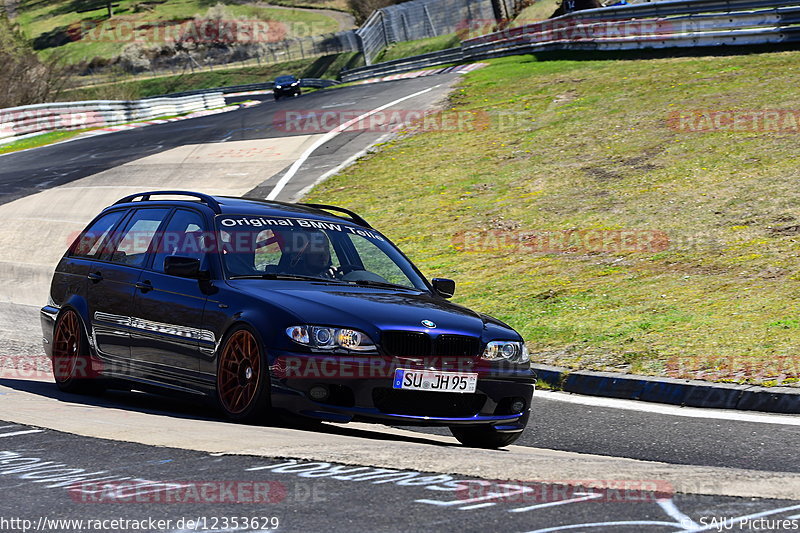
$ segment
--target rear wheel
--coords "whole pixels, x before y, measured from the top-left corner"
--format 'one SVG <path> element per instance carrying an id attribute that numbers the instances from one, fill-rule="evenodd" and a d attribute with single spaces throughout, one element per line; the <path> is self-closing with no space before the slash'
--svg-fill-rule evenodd
<path id="1" fill-rule="evenodd" d="M 92 370 L 88 342 L 80 318 L 74 310 L 66 310 L 59 316 L 54 330 L 52 359 L 54 380 L 61 391 L 72 393 L 101 393 L 104 387 L 98 375 Z"/>
<path id="2" fill-rule="evenodd" d="M 455 426 L 450 428 L 452 434 L 459 442 L 468 447 L 494 449 L 506 446 L 516 441 L 522 433 L 522 431 L 512 432 L 500 432 L 490 426 L 468 427 L 457 427 Z"/>
<path id="3" fill-rule="evenodd" d="M 246 422 L 262 422 L 267 420 L 270 411 L 269 390 L 269 373 L 265 363 L 261 347 L 254 333 L 247 326 L 239 326 L 230 332 L 221 346 L 218 357 L 217 380 L 217 398 L 219 406 L 226 417 L 232 420 Z"/>

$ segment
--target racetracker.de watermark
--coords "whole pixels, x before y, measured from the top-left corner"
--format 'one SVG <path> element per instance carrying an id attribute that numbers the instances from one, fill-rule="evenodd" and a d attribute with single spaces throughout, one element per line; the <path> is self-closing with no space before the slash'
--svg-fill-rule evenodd
<path id="1" fill-rule="evenodd" d="M 662 230 L 634 229 L 604 230 L 600 229 L 571 229 L 569 230 L 545 230 L 511 231 L 499 230 L 477 231 L 463 231 L 453 235 L 451 243 L 457 250 L 469 253 L 491 253 L 515 251 L 534 253 L 605 253 L 641 252 L 652 253 L 668 250 L 671 241 L 667 234 Z"/>
<path id="2" fill-rule="evenodd" d="M 499 480 L 481 480 L 464 484 L 463 488 L 456 493 L 461 503 L 486 500 L 501 500 L 505 503 L 530 504 L 530 505 L 580 500 L 607 503 L 631 503 L 654 502 L 672 497 L 675 493 L 672 484 L 663 480 L 597 479 L 571 479 L 567 480 L 542 480 L 534 482 Z"/>
<path id="3" fill-rule="evenodd" d="M 490 115 L 485 111 L 433 111 L 422 109 L 393 109 L 372 113 L 366 110 L 301 109 L 297 110 L 277 111 L 273 117 L 273 126 L 279 131 L 304 134 L 328 132 L 337 128 L 346 127 L 348 131 L 392 132 L 409 124 L 416 131 L 465 131 L 486 130 L 490 125 Z"/>
<path id="4" fill-rule="evenodd" d="M 316 22 L 285 22 L 273 20 L 245 19 L 188 19 L 183 21 L 165 20 L 151 20 L 134 17 L 121 16 L 113 18 L 113 23 L 106 21 L 83 21 L 70 26 L 67 30 L 68 39 L 75 40 L 110 43 L 134 43 L 147 44 L 170 43 L 219 44 L 240 44 L 273 43 L 292 38 L 299 38 L 322 34 L 329 30 L 327 24 Z"/>
<path id="5" fill-rule="evenodd" d="M 500 24 L 494 19 L 468 19 L 456 24 L 456 31 L 462 40 L 474 39 L 482 37 L 481 41 L 490 42 L 518 38 L 531 42 L 596 40 L 637 37 L 656 37 L 660 35 L 684 31 L 685 25 L 677 21 L 655 20 L 610 19 L 599 21 L 584 21 L 578 22 L 567 20 L 515 19 L 513 26 L 506 21 Z M 495 31 L 498 26 L 505 26 L 505 28 Z"/>
<path id="6" fill-rule="evenodd" d="M 800 133 L 800 109 L 746 110 L 716 110 L 710 109 L 702 110 L 696 109 L 694 110 L 677 110 L 670 113 L 666 121 L 669 128 L 678 132 L 699 132 L 704 133 L 720 131 L 745 132 L 767 132 Z"/>
<path id="7" fill-rule="evenodd" d="M 102 503 L 187 504 L 199 503 L 228 504 L 277 504 L 287 499 L 287 488 L 283 483 L 276 481 L 181 481 L 159 482 L 129 480 L 113 482 L 101 481 L 94 482 L 90 481 L 78 483 L 68 488 L 71 500 L 80 503 Z"/>
<path id="8" fill-rule="evenodd" d="M 305 354 L 301 356 L 283 355 L 276 358 L 270 366 L 270 374 L 276 377 L 288 379 L 340 379 L 395 379 L 397 369 L 425 371 L 432 369 L 436 371 L 453 372 L 488 373 L 495 372 L 504 367 L 511 369 L 514 365 L 506 360 L 486 360 L 471 356 L 439 356 L 417 357 L 400 361 L 392 357 L 372 355 L 359 358 L 354 356 L 344 357 L 340 354 Z"/>

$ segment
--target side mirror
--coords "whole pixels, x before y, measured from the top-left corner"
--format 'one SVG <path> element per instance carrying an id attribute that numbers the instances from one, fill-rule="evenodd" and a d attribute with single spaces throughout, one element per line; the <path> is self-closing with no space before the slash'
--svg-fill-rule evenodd
<path id="1" fill-rule="evenodd" d="M 166 274 L 178 277 L 198 279 L 207 279 L 208 272 L 200 270 L 200 259 L 180 256 L 166 256 L 164 264 L 164 270 Z"/>
<path id="2" fill-rule="evenodd" d="M 431 280 L 431 282 L 434 289 L 438 294 L 444 298 L 450 298 L 454 295 L 455 291 L 455 281 L 450 279 L 439 278 L 435 278 Z"/>

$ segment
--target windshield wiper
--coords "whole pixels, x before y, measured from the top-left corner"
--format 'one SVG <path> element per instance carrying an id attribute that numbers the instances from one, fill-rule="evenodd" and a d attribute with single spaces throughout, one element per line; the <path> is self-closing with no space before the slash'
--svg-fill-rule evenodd
<path id="1" fill-rule="evenodd" d="M 367 280 L 358 279 L 354 280 L 346 280 L 349 282 L 361 286 L 371 286 L 389 288 L 397 288 L 401 289 L 410 290 L 420 291 L 422 290 L 415 287 L 411 287 L 403 285 L 387 282 L 383 282 L 372 280 Z"/>
<path id="2" fill-rule="evenodd" d="M 230 280 L 239 279 L 256 279 L 279 280 L 290 280 L 307 281 L 330 282 L 341 283 L 341 281 L 331 278 L 325 278 L 291 274 L 269 273 L 263 273 L 265 274 L 243 275 L 238 275 L 228 276 Z"/>

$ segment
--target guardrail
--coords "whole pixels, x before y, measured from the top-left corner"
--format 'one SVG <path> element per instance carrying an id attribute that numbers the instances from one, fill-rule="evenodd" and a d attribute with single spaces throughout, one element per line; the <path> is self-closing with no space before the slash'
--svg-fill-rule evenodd
<path id="1" fill-rule="evenodd" d="M 463 54 L 460 47 L 457 47 L 444 50 L 381 63 L 371 66 L 352 69 L 341 74 L 342 82 L 351 82 L 372 77 L 425 68 L 434 65 L 440 65 L 448 63 L 457 63 L 463 61 Z"/>
<path id="2" fill-rule="evenodd" d="M 175 115 L 225 106 L 225 100 L 221 91 L 174 98 L 160 97 L 134 101 L 92 101 L 51 103 L 0 109 L 0 143 L 8 142 L 52 131 L 111 126 L 139 120 L 145 120 L 161 116 Z"/>
<path id="3" fill-rule="evenodd" d="M 755 0 L 677 0 L 585 10 L 540 22 L 491 33 L 462 41 L 460 48 L 462 61 L 472 61 L 497 57 L 546 51 L 573 50 L 622 50 L 720 46 L 760 45 L 794 42 L 800 41 L 800 1 Z M 432 67 L 455 62 L 455 48 L 342 72 L 342 81 L 350 81 Z"/>

